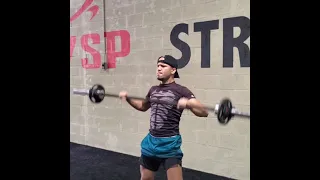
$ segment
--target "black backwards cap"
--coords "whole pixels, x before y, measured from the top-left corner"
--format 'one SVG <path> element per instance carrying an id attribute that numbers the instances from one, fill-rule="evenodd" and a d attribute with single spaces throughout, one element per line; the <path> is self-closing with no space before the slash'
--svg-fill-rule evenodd
<path id="1" fill-rule="evenodd" d="M 158 59 L 157 63 L 159 63 L 159 62 L 167 64 L 174 68 L 176 68 L 176 71 L 174 75 L 174 78 L 180 78 L 179 74 L 178 73 L 178 64 L 176 59 L 171 56 L 167 55 L 163 56 L 160 56 Z M 164 58 L 163 60 L 160 58 Z"/>

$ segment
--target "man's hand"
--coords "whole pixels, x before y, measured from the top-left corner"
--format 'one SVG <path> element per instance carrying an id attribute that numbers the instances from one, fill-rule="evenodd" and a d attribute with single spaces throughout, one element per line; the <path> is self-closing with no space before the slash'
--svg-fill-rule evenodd
<path id="1" fill-rule="evenodd" d="M 123 100 L 124 102 L 127 98 L 128 93 L 125 91 L 121 91 L 119 94 L 119 98 Z"/>
<path id="2" fill-rule="evenodd" d="M 177 108 L 180 109 L 185 109 L 187 107 L 188 99 L 186 98 L 180 98 L 177 104 Z"/>

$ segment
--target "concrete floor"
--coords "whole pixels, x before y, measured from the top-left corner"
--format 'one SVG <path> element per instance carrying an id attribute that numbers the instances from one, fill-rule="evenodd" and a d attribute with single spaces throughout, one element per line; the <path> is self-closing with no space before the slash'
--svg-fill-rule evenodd
<path id="1" fill-rule="evenodd" d="M 138 157 L 132 156 L 91 147 L 73 143 L 70 143 L 70 180 L 140 180 Z M 230 180 L 230 178 L 223 177 L 194 170 L 185 168 L 183 170 L 184 180 Z M 166 174 L 162 167 L 156 174 L 155 180 L 166 180 Z"/>

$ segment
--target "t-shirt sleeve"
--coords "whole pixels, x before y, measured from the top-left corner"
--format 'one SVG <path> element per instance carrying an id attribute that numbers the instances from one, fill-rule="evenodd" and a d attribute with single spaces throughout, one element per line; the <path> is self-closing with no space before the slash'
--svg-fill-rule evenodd
<path id="1" fill-rule="evenodd" d="M 152 90 L 154 87 L 152 86 L 149 90 L 146 96 L 146 99 L 149 99 L 151 94 Z"/>
<path id="2" fill-rule="evenodd" d="M 182 87 L 181 89 L 181 93 L 183 97 L 188 98 L 186 99 L 196 98 L 193 92 L 190 91 L 192 90 L 190 90 L 186 87 Z"/>

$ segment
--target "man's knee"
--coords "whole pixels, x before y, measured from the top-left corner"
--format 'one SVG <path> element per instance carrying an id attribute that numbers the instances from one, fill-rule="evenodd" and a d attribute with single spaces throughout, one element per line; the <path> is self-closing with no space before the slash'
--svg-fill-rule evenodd
<path id="1" fill-rule="evenodd" d="M 153 171 L 150 170 L 145 168 L 144 167 L 140 165 L 141 180 L 154 180 L 154 175 Z"/>
<path id="2" fill-rule="evenodd" d="M 154 180 L 154 176 L 153 175 L 149 175 L 147 174 L 141 173 L 141 180 Z"/>
<path id="3" fill-rule="evenodd" d="M 182 167 L 178 164 L 174 165 L 172 165 L 167 171 L 167 176 L 168 180 L 183 180 L 182 169 Z"/>

